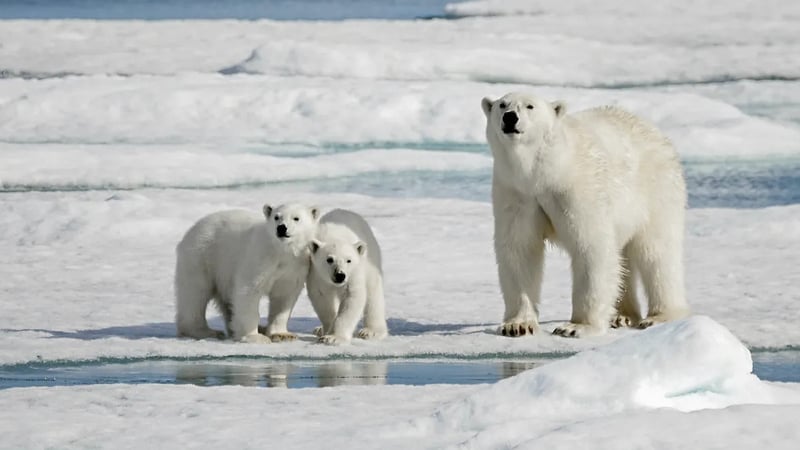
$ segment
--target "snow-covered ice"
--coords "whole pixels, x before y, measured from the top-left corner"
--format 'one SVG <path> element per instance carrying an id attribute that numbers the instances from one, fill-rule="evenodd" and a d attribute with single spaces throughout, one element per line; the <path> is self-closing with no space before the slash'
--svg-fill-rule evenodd
<path id="1" fill-rule="evenodd" d="M 700 448 L 752 448 L 755 444 L 790 449 L 797 434 L 796 417 L 800 410 L 800 389 L 797 384 L 765 383 L 750 373 L 752 364 L 748 350 L 726 329 L 707 317 L 698 316 L 682 321 L 661 325 L 594 350 L 536 368 L 492 385 L 466 386 L 369 386 L 294 390 L 258 389 L 243 387 L 204 388 L 191 386 L 124 385 L 42 389 L 24 388 L 0 391 L 0 398 L 6 405 L 25 404 L 25 409 L 0 409 L 0 431 L 8 448 L 86 447 L 133 448 L 148 442 L 163 448 L 222 446 L 240 448 L 258 448 L 278 445 L 282 448 L 481 448 L 571 448 L 589 445 L 594 448 L 674 448 L 692 444 Z"/>
<path id="2" fill-rule="evenodd" d="M 0 389 L 0 448 L 135 447 L 428 448 L 794 448 L 799 438 L 800 386 L 765 382 L 754 377 L 750 353 L 799 348 L 800 207 L 794 194 L 772 203 L 755 191 L 748 202 L 737 197 L 737 170 L 750 164 L 765 168 L 755 189 L 800 190 L 795 176 L 772 177 L 771 167 L 798 167 L 800 156 L 800 68 L 793 57 L 800 52 L 800 3 L 783 1 L 679 1 L 644 6 L 630 1 L 488 1 L 453 2 L 443 13 L 459 20 L 358 20 L 338 22 L 2 20 L 0 26 L 0 366 L 12 365 L 244 356 L 276 360 L 425 358 L 446 361 L 456 358 L 522 359 L 572 355 L 490 386 L 372 386 L 290 390 L 230 387 L 131 385 Z M 494 334 L 503 311 L 491 244 L 492 220 L 485 183 L 492 171 L 479 99 L 523 89 L 566 101 L 570 110 L 616 103 L 656 123 L 674 142 L 691 173 L 690 188 L 709 199 L 728 194 L 727 201 L 688 210 L 686 252 L 687 292 L 695 317 L 645 331 L 613 330 L 601 337 L 574 341 L 544 334 L 515 340 Z M 175 339 L 172 282 L 175 243 L 196 219 L 214 210 L 292 201 L 358 210 L 372 223 L 384 251 L 390 338 L 332 348 L 316 344 L 310 332 L 318 323 L 304 294 L 289 325 L 300 336 L 297 342 L 263 345 Z M 569 262 L 562 252 L 548 253 L 541 318 L 545 332 L 570 316 Z M 211 310 L 212 326 L 222 325 Z"/>

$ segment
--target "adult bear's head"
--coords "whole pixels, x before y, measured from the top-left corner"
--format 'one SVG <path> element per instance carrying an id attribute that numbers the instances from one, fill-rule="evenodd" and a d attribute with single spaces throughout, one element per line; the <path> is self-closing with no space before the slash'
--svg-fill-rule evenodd
<path id="1" fill-rule="evenodd" d="M 548 102 L 529 94 L 513 92 L 505 95 L 499 99 L 493 100 L 487 97 L 482 99 L 482 108 L 487 119 L 486 134 L 490 145 L 512 146 L 520 144 L 537 144 L 547 139 L 557 122 L 565 115 L 566 107 L 562 101 Z"/>

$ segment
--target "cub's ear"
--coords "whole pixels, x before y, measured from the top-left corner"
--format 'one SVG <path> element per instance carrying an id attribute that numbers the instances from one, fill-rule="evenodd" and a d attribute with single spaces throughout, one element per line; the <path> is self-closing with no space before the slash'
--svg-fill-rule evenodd
<path id="1" fill-rule="evenodd" d="M 315 221 L 319 219 L 319 208 L 315 206 L 312 206 L 310 209 L 311 215 L 312 217 Z"/>
<path id="2" fill-rule="evenodd" d="M 557 117 L 562 117 L 566 112 L 566 106 L 565 102 L 558 100 L 560 101 L 555 101 L 551 103 L 551 105 Z"/>
<path id="3" fill-rule="evenodd" d="M 488 118 L 491 112 L 493 101 L 488 97 L 484 97 L 481 102 L 482 109 L 486 117 Z"/>
<path id="4" fill-rule="evenodd" d="M 312 239 L 309 245 L 312 254 L 315 254 L 319 249 L 322 245 L 322 243 L 316 239 Z"/>
<path id="5" fill-rule="evenodd" d="M 359 254 L 359 255 L 363 256 L 366 252 L 367 248 L 366 244 L 362 241 L 359 241 L 354 244 L 354 246 Z"/>
<path id="6" fill-rule="evenodd" d="M 268 219 L 271 217 L 273 209 L 269 204 L 265 204 L 263 207 L 263 212 L 266 218 Z"/>

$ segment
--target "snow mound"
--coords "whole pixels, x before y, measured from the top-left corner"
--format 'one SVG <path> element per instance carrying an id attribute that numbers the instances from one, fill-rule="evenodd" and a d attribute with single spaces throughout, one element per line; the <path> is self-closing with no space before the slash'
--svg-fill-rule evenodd
<path id="1" fill-rule="evenodd" d="M 549 421 L 565 416 L 573 417 L 604 415 L 634 409 L 667 407 L 685 411 L 722 407 L 742 403 L 776 403 L 776 396 L 769 389 L 774 387 L 760 381 L 752 372 L 752 360 L 749 351 L 728 329 L 706 316 L 696 316 L 659 326 L 620 339 L 606 346 L 580 353 L 570 358 L 552 363 L 497 383 L 462 400 L 441 409 L 436 416 L 440 424 L 457 429 L 481 430 L 522 420 Z"/>

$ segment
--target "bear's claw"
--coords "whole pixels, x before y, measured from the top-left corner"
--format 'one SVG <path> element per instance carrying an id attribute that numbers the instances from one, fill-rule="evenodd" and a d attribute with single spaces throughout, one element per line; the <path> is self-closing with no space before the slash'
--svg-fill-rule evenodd
<path id="1" fill-rule="evenodd" d="M 387 331 L 381 331 L 370 328 L 365 327 L 358 331 L 357 336 L 362 339 L 382 339 L 387 335 Z"/>
<path id="2" fill-rule="evenodd" d="M 274 333 L 269 336 L 273 343 L 274 342 L 278 342 L 293 341 L 297 339 L 297 335 L 296 335 L 292 333 L 286 332 L 284 333 Z"/>
<path id="3" fill-rule="evenodd" d="M 638 326 L 641 322 L 631 317 L 621 314 L 617 314 L 610 322 L 611 328 L 634 327 Z"/>
<path id="4" fill-rule="evenodd" d="M 499 328 L 497 332 L 503 336 L 514 337 L 524 336 L 525 334 L 532 335 L 538 332 L 538 325 L 534 322 L 508 322 L 502 324 Z"/>
<path id="5" fill-rule="evenodd" d="M 316 326 L 312 332 L 315 336 L 320 337 L 321 337 L 324 335 L 322 326 Z"/>
<path id="6" fill-rule="evenodd" d="M 564 337 L 578 338 L 587 336 L 600 334 L 603 331 L 598 328 L 587 324 L 568 323 L 555 328 L 551 334 Z"/>
<path id="7" fill-rule="evenodd" d="M 320 337 L 319 336 L 318 342 L 321 343 L 328 345 L 337 345 L 345 342 L 343 340 L 333 335 L 325 335 Z"/>

